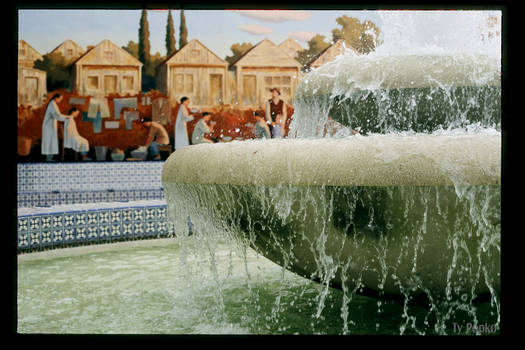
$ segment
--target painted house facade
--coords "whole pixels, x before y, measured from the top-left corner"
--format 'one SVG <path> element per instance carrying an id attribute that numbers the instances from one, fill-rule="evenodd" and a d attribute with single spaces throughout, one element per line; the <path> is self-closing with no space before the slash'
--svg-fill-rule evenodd
<path id="1" fill-rule="evenodd" d="M 197 39 L 193 39 L 180 49 L 171 55 L 157 67 L 157 86 L 160 91 L 168 96 L 171 102 L 175 103 L 179 101 L 181 97 L 185 96 L 189 98 L 192 106 L 200 108 L 205 107 L 221 105 L 229 100 L 228 88 L 228 63 L 210 50 Z"/>
<path id="2" fill-rule="evenodd" d="M 357 51 L 351 47 L 345 45 L 344 39 L 339 39 L 320 53 L 309 62 L 306 66 L 310 68 L 310 69 L 314 69 L 318 68 L 323 65 L 334 60 L 338 56 L 345 53 L 345 48 L 349 49 L 355 53 L 355 55 L 359 55 Z"/>
<path id="3" fill-rule="evenodd" d="M 294 58 L 296 58 L 299 51 L 304 50 L 304 48 L 292 38 L 288 38 L 288 39 L 279 44 L 278 47 L 281 50 L 285 52 L 289 55 Z"/>
<path id="4" fill-rule="evenodd" d="M 18 40 L 18 66 L 27 67 L 31 68 L 34 67 L 34 61 L 38 59 L 42 59 L 42 54 L 40 53 L 26 42 L 26 41 L 22 40 Z"/>
<path id="5" fill-rule="evenodd" d="M 18 66 L 18 98 L 17 105 L 20 106 L 20 105 L 37 107 L 43 104 L 47 96 L 47 85 L 46 87 L 47 72 L 33 68 Z"/>
<path id="6" fill-rule="evenodd" d="M 287 104 L 293 104 L 293 97 L 301 75 L 300 70 L 302 65 L 287 53 L 282 50 L 270 40 L 264 39 L 247 51 L 231 65 L 231 69 L 235 70 L 237 102 L 241 108 L 263 108 L 266 102 L 271 96 L 270 90 L 273 86 L 279 88 L 281 92 L 281 97 Z"/>
<path id="7" fill-rule="evenodd" d="M 47 72 L 33 68 L 35 60 L 42 58 L 42 55 L 36 50 L 23 40 L 18 41 L 18 76 L 17 93 L 18 97 L 17 104 L 19 106 L 21 105 L 37 107 L 44 103 L 47 96 L 47 84 L 46 86 Z"/>
<path id="8" fill-rule="evenodd" d="M 74 60 L 84 54 L 86 50 L 85 50 L 79 45 L 73 41 L 69 39 L 60 44 L 60 45 L 50 52 L 51 54 L 56 53 L 60 53 L 64 56 L 67 61 L 71 61 Z"/>
<path id="9" fill-rule="evenodd" d="M 125 94 L 138 94 L 141 90 L 141 69 L 143 64 L 128 52 L 108 40 L 105 40 L 100 43 L 86 52 L 73 63 L 72 76 L 72 84 L 73 90 L 81 95 L 86 96 L 105 97 L 112 93 Z"/>

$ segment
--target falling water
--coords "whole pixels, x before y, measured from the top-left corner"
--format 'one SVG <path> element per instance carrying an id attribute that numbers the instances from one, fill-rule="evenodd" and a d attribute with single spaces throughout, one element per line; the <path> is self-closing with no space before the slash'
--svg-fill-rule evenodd
<path id="1" fill-rule="evenodd" d="M 500 191 L 501 105 L 499 39 L 495 29 L 486 25 L 488 18 L 500 13 L 470 12 L 381 12 L 382 28 L 381 45 L 369 56 L 343 56 L 305 76 L 298 87 L 294 105 L 295 111 L 289 140 L 253 141 L 220 145 L 200 145 L 175 153 L 164 168 L 163 179 L 169 216 L 184 247 L 182 261 L 185 267 L 191 259 L 208 262 L 216 285 L 214 317 L 220 318 L 225 312 L 223 285 L 230 274 L 217 269 L 217 247 L 226 241 L 232 254 L 246 257 L 250 249 L 283 266 L 283 280 L 276 288 L 270 323 L 276 322 L 284 308 L 282 299 L 290 300 L 284 276 L 286 270 L 318 282 L 316 305 L 305 318 L 320 320 L 328 308 L 333 308 L 333 290 L 342 290 L 340 302 L 341 333 L 359 333 L 359 325 L 353 321 L 352 301 L 360 294 L 377 299 L 376 328 L 381 329 L 382 316 L 393 302 L 402 306 L 398 333 L 455 334 L 455 325 L 470 326 L 471 334 L 485 334 L 487 329 L 498 329 L 500 320 Z M 249 289 L 252 273 L 245 262 L 245 276 Z M 189 266 L 188 279 L 195 278 Z M 360 134 L 353 136 L 352 129 L 360 130 Z"/>

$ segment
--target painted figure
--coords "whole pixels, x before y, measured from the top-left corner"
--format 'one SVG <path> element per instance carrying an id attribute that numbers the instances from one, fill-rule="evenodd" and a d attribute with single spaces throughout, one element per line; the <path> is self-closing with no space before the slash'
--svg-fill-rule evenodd
<path id="1" fill-rule="evenodd" d="M 190 101 L 188 97 L 182 97 L 180 101 L 181 105 L 178 112 L 176 121 L 174 134 L 175 138 L 175 150 L 177 150 L 187 146 L 189 146 L 189 142 L 187 128 L 187 122 L 193 120 L 194 116 L 189 113 L 189 105 Z"/>
<path id="2" fill-rule="evenodd" d="M 87 157 L 87 153 L 89 150 L 89 143 L 87 139 L 81 136 L 78 132 L 75 119 L 80 115 L 80 111 L 75 107 L 72 107 L 68 113 L 69 117 L 65 122 L 64 127 L 64 148 L 69 148 L 73 149 L 77 152 L 80 152 L 84 161 L 91 160 Z"/>
<path id="3" fill-rule="evenodd" d="M 59 109 L 58 104 L 62 101 L 63 97 L 60 93 L 55 93 L 52 97 L 47 106 L 42 125 L 42 134 L 41 153 L 46 156 L 46 161 L 53 161 L 53 156 L 59 153 L 58 144 L 58 135 L 57 131 L 58 121 L 66 121 L 69 117 L 69 116 L 62 114 Z"/>
<path id="4" fill-rule="evenodd" d="M 281 93 L 279 89 L 274 87 L 270 90 L 272 94 L 272 98 L 266 103 L 266 118 L 268 123 L 271 127 L 270 128 L 272 134 L 272 138 L 279 138 L 284 136 L 284 127 L 286 120 L 286 104 L 280 97 Z"/>
<path id="5" fill-rule="evenodd" d="M 147 140 L 145 146 L 148 150 L 149 158 L 155 160 L 161 160 L 160 152 L 158 148 L 159 145 L 169 145 L 170 142 L 168 134 L 164 127 L 159 123 L 155 122 L 150 118 L 143 118 L 142 122 L 145 127 L 149 128 L 149 132 Z"/>
<path id="6" fill-rule="evenodd" d="M 211 114 L 207 112 L 203 112 L 203 118 L 197 123 L 194 129 L 192 136 L 192 144 L 207 143 L 212 143 L 214 142 L 210 139 L 203 136 L 206 134 L 212 132 L 213 128 L 213 126 L 208 125 L 209 120 L 210 122 Z"/>

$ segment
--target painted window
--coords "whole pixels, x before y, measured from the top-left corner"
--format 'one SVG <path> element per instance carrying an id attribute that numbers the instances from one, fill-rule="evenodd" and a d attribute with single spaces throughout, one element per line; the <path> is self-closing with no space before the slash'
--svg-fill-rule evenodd
<path id="1" fill-rule="evenodd" d="M 87 87 L 90 89 L 98 89 L 99 87 L 99 81 L 98 76 L 88 76 L 87 79 Z"/>
<path id="2" fill-rule="evenodd" d="M 122 79 L 122 88 L 125 90 L 132 90 L 134 87 L 134 77 L 132 76 L 123 76 Z"/>
<path id="3" fill-rule="evenodd" d="M 174 77 L 174 83 L 173 85 L 175 94 L 176 93 L 193 93 L 193 89 L 194 85 L 193 80 L 193 74 L 175 74 Z"/>

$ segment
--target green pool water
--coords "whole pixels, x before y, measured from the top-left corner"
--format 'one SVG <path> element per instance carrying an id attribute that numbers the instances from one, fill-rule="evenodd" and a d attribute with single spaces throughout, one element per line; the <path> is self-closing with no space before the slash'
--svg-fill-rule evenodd
<path id="1" fill-rule="evenodd" d="M 19 333 L 103 334 L 434 334 L 435 312 L 422 306 L 355 295 L 347 296 L 340 290 L 330 288 L 324 293 L 325 287 L 293 274 L 250 250 L 240 253 L 224 242 L 208 243 L 203 250 L 201 242 L 188 237 L 182 245 L 179 239 L 167 239 L 131 244 L 109 244 L 90 251 L 92 247 L 43 253 L 20 255 L 18 263 L 18 322 L 17 329 Z M 476 305 L 478 334 L 494 334 L 496 319 L 489 302 Z M 466 333 L 466 329 L 472 322 L 472 316 L 457 309 L 446 322 L 445 334 L 457 334 L 461 324 L 463 334 L 475 334 L 473 327 Z"/>

